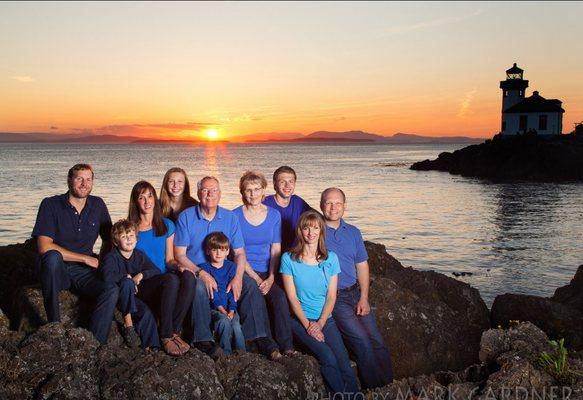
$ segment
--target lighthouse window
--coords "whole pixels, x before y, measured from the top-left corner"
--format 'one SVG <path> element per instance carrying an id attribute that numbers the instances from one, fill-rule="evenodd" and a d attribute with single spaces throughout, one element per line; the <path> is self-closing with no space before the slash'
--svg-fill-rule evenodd
<path id="1" fill-rule="evenodd" d="M 539 118 L 539 130 L 547 130 L 547 115 L 540 115 Z"/>
<path id="2" fill-rule="evenodd" d="M 526 131 L 527 127 L 527 117 L 528 119 L 527 115 L 521 115 L 519 121 L 519 130 L 524 131 Z"/>

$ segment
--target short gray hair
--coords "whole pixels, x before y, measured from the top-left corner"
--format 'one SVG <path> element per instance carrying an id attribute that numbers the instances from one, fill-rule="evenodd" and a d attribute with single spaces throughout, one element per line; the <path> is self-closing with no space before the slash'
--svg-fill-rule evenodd
<path id="1" fill-rule="evenodd" d="M 213 180 L 216 181 L 216 182 L 219 187 L 219 191 L 220 189 L 220 183 L 218 179 L 216 177 L 212 176 L 206 176 L 201 179 L 201 180 L 197 182 L 197 191 L 199 191 L 202 189 L 202 185 L 205 181 L 209 180 Z"/>

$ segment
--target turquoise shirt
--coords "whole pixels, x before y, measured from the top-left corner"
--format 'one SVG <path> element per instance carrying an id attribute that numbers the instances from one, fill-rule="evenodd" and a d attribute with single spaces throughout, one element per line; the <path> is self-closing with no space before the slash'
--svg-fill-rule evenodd
<path id="1" fill-rule="evenodd" d="M 338 258 L 334 252 L 328 251 L 328 258 L 317 265 L 309 265 L 297 260 L 293 260 L 288 252 L 284 253 L 281 259 L 280 273 L 294 277 L 293 278 L 296 294 L 306 318 L 313 320 L 319 319 L 323 309 L 326 300 L 329 282 L 331 277 L 340 273 L 340 267 Z"/>
<path id="2" fill-rule="evenodd" d="M 162 218 L 167 228 L 167 232 L 166 235 L 160 236 L 155 236 L 153 228 L 146 231 L 140 231 L 138 234 L 138 239 L 136 249 L 140 250 L 147 255 L 147 256 L 163 274 L 166 270 L 166 239 L 175 233 L 175 225 L 169 218 Z"/>

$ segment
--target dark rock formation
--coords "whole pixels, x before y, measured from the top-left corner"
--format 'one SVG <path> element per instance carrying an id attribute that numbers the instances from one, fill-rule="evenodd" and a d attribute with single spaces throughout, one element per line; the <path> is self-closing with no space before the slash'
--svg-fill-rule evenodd
<path id="1" fill-rule="evenodd" d="M 508 327 L 511 321 L 515 320 L 522 321 L 530 321 L 544 331 L 550 338 L 555 339 L 564 338 L 567 346 L 577 350 L 583 349 L 583 315 L 580 310 L 549 299 L 535 296 L 511 294 L 505 294 L 496 297 L 492 306 L 491 313 L 492 326 L 497 326 Z"/>
<path id="2" fill-rule="evenodd" d="M 467 284 L 441 274 L 429 271 L 425 272 L 403 267 L 397 260 L 387 254 L 384 246 L 366 242 L 372 279 L 370 298 L 376 315 L 379 328 L 392 353 L 396 377 L 414 376 L 441 370 L 460 370 L 478 361 L 479 342 L 482 332 L 490 327 L 489 312 L 478 291 Z"/>
<path id="3" fill-rule="evenodd" d="M 577 376 L 571 386 L 564 386 L 538 366 L 537 359 L 542 351 L 550 351 L 548 338 L 541 330 L 531 323 L 521 323 L 509 329 L 494 329 L 484 332 L 481 343 L 480 354 L 481 362 L 458 372 L 445 371 L 398 380 L 391 384 L 367 393 L 367 399 L 401 399 L 416 398 L 421 399 L 466 400 L 477 399 L 481 400 L 494 399 L 533 399 L 550 398 L 551 390 L 555 399 L 569 399 L 568 393 L 578 394 L 583 386 L 583 375 Z M 569 361 L 575 371 L 582 372 L 583 363 L 576 358 L 570 358 Z"/>
<path id="4" fill-rule="evenodd" d="M 580 265 L 574 277 L 568 285 L 558 288 L 550 299 L 554 301 L 578 310 L 583 314 L 583 265 Z"/>
<path id="5" fill-rule="evenodd" d="M 447 171 L 453 174 L 469 177 L 485 178 L 495 181 L 522 180 L 541 181 L 562 181 L 583 180 L 583 137 L 577 136 L 573 134 L 548 137 L 527 134 L 518 136 L 507 137 L 495 136 L 492 140 L 488 140 L 481 144 L 469 146 L 451 153 L 447 152 L 441 153 L 436 160 L 426 160 L 412 164 L 410 169 L 424 171 L 428 170 Z"/>

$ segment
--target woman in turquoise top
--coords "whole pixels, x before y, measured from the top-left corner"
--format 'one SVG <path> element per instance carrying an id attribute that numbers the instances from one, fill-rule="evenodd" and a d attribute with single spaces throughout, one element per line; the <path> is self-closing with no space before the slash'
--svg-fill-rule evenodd
<path id="1" fill-rule="evenodd" d="M 186 353 L 190 347 L 180 336 L 183 321 L 194 297 L 194 286 L 195 278 L 193 274 L 179 265 L 174 258 L 173 247 L 175 225 L 170 219 L 162 217 L 161 207 L 154 188 L 149 182 L 141 181 L 134 185 L 131 194 L 129 208 L 128 219 L 138 225 L 138 240 L 136 248 L 146 254 L 161 272 L 166 274 L 168 278 L 160 293 L 161 313 L 160 319 L 163 330 L 168 332 L 165 337 L 161 335 L 164 348 L 167 353 L 174 356 Z M 172 334 L 168 334 L 171 330 Z"/>
<path id="2" fill-rule="evenodd" d="M 359 390 L 355 375 L 350 365 L 349 357 L 340 333 L 331 315 L 336 299 L 337 284 L 340 267 L 337 255 L 325 248 L 325 224 L 321 216 L 315 210 L 305 211 L 301 216 L 296 229 L 296 245 L 282 256 L 280 270 L 290 306 L 295 317 L 291 324 L 294 337 L 312 352 L 319 361 L 321 373 L 331 395 L 341 393 L 347 398 L 353 397 Z"/>

